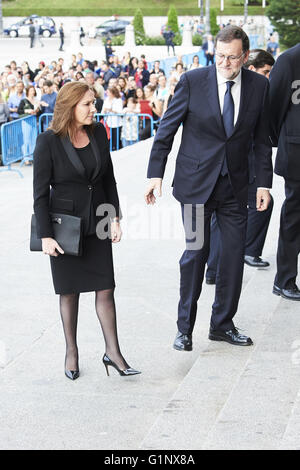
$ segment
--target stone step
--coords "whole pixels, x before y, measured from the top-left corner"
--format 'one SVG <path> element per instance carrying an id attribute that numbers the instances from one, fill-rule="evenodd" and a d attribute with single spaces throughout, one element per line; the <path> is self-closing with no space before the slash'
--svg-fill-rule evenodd
<path id="1" fill-rule="evenodd" d="M 196 449 L 205 448 L 208 438 L 219 418 L 223 410 L 240 380 L 266 331 L 274 313 L 280 302 L 279 298 L 271 294 L 270 289 L 274 274 L 273 270 L 258 271 L 250 268 L 246 270 L 246 275 L 250 276 L 248 281 L 244 287 L 236 320 L 236 324 L 242 328 L 253 337 L 254 346 L 244 348 L 232 346 L 226 343 L 217 343 L 207 340 L 207 321 L 205 329 L 201 323 L 193 340 L 201 344 L 198 358 L 174 394 L 171 400 L 157 419 L 142 442 L 141 449 Z M 237 431 L 241 428 L 236 420 L 235 424 Z M 181 355 L 189 353 L 177 353 Z"/>
<path id="2" fill-rule="evenodd" d="M 294 406 L 300 389 L 299 358 L 297 349 L 300 345 L 299 337 L 300 325 L 300 305 L 296 302 L 280 299 L 276 309 L 259 340 L 253 353 L 249 358 L 238 380 L 235 384 L 215 423 L 203 444 L 202 448 L 209 449 L 277 449 L 290 443 L 295 444 L 295 428 L 290 429 L 294 424 L 298 408 Z M 290 431 L 286 430 L 289 424 Z"/>

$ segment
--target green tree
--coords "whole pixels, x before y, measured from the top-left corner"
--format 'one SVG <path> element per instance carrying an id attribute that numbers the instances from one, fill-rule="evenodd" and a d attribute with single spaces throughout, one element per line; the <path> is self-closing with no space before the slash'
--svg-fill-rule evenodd
<path id="1" fill-rule="evenodd" d="M 280 38 L 280 43 L 285 46 L 289 48 L 300 42 L 300 0 L 284 0 L 284 2 L 281 0 L 270 0 L 270 5 L 268 8 L 266 13 L 275 29 L 278 33 Z"/>
<path id="2" fill-rule="evenodd" d="M 211 33 L 214 37 L 219 31 L 219 27 L 217 23 L 217 10 L 213 8 L 211 9 L 210 10 L 210 25 Z"/>
<path id="3" fill-rule="evenodd" d="M 168 13 L 168 20 L 167 24 L 171 29 L 174 33 L 180 32 L 179 31 L 178 22 L 178 18 L 177 11 L 174 5 L 170 5 Z"/>
<path id="4" fill-rule="evenodd" d="M 145 33 L 143 19 L 143 15 L 141 9 L 136 9 L 134 17 L 133 22 L 136 44 L 139 45 L 144 44 L 145 38 Z"/>

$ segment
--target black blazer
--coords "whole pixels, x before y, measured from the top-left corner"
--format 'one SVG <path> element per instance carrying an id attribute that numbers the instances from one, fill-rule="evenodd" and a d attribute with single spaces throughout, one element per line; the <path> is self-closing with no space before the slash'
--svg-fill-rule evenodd
<path id="1" fill-rule="evenodd" d="M 278 147 L 275 165 L 275 173 L 281 176 L 295 180 L 300 180 L 300 89 L 299 85 L 300 73 L 300 43 L 279 56 L 270 74 L 270 96 L 271 118 L 271 136 L 273 145 Z"/>
<path id="2" fill-rule="evenodd" d="M 242 68 L 241 96 L 239 114 L 232 135 L 226 136 L 220 109 L 215 65 L 189 71 L 183 74 L 175 89 L 175 93 L 157 131 L 151 153 L 148 169 L 148 178 L 155 177 L 163 177 L 168 154 L 171 150 L 174 136 L 180 124 L 184 123 L 181 143 L 177 157 L 173 186 L 173 193 L 176 199 L 183 203 L 194 203 L 205 204 L 213 190 L 220 173 L 223 161 L 226 154 L 230 180 L 236 197 L 241 203 L 245 204 L 247 200 L 248 186 L 248 154 L 251 142 L 255 144 L 255 173 L 258 187 L 272 188 L 272 149 L 269 137 L 269 129 L 268 96 L 269 84 L 266 78 L 254 72 Z"/>
<path id="3" fill-rule="evenodd" d="M 96 225 L 100 219 L 96 214 L 97 207 L 103 203 L 109 203 L 113 205 L 116 212 L 116 216 L 120 216 L 119 202 L 109 149 L 109 145 L 105 129 L 99 122 L 94 128 L 94 132 L 89 136 L 95 160 L 95 168 L 91 181 L 87 177 L 86 172 L 76 151 L 68 138 L 62 138 L 54 134 L 53 130 L 48 130 L 38 136 L 34 153 L 34 176 L 33 180 L 34 198 L 34 211 L 36 216 L 38 228 L 38 234 L 39 238 L 53 237 L 53 232 L 49 214 L 50 211 L 65 213 L 82 217 L 85 235 L 89 232 L 95 233 Z"/>

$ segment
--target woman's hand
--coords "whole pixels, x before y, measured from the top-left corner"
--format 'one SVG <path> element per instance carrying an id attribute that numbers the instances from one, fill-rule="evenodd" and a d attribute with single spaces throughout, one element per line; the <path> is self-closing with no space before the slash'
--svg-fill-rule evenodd
<path id="1" fill-rule="evenodd" d="M 115 220 L 111 222 L 111 235 L 112 243 L 115 243 L 120 242 L 122 235 L 122 231 L 121 229 L 119 220 Z"/>
<path id="2" fill-rule="evenodd" d="M 58 257 L 60 252 L 60 254 L 64 254 L 64 252 L 63 250 L 56 241 L 55 239 L 51 238 L 42 238 L 42 249 L 43 253 L 48 255 Z M 56 252 L 58 251 L 59 253 Z"/>

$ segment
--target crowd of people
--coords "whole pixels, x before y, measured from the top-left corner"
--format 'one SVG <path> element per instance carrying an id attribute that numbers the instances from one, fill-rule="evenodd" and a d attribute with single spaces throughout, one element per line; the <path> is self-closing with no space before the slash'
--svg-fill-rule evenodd
<path id="1" fill-rule="evenodd" d="M 0 73 L 0 127 L 6 122 L 30 115 L 40 116 L 45 113 L 53 113 L 57 94 L 64 84 L 71 81 L 80 81 L 88 83 L 93 89 L 95 94 L 97 113 L 106 114 L 117 114 L 106 119 L 108 136 L 111 140 L 111 149 L 115 150 L 147 138 L 151 135 L 151 121 L 148 116 L 141 118 L 141 114 L 151 115 L 156 129 L 174 94 L 175 85 L 179 82 L 181 76 L 187 69 L 180 55 L 177 55 L 177 61 L 168 77 L 159 60 L 155 61 L 151 70 L 144 54 L 139 57 L 133 57 L 130 52 L 126 52 L 123 57 L 119 57 L 113 48 L 109 37 L 105 45 L 105 54 L 106 60 L 99 61 L 86 59 L 81 51 L 72 55 L 69 64 L 61 57 L 46 64 L 42 59 L 34 70 L 26 60 L 19 64 L 13 59 Z M 213 35 L 207 35 L 202 46 L 206 59 L 206 65 L 215 64 L 215 49 Z M 268 41 L 267 49 L 275 58 L 279 52 L 279 47 L 272 33 Z M 168 28 L 162 32 L 165 36 L 167 46 L 172 48 L 175 55 L 172 39 L 172 31 Z M 201 35 L 205 33 L 204 24 L 196 20 L 193 24 L 194 31 Z M 37 38 L 36 25 L 31 24 L 32 46 Z M 189 69 L 202 67 L 196 54 Z M 63 25 L 61 24 L 60 31 L 61 40 L 60 51 L 63 46 Z M 78 28 L 83 39 L 83 28 Z M 226 25 L 220 25 L 221 30 Z"/>
<path id="2" fill-rule="evenodd" d="M 177 56 L 177 61 L 168 78 L 158 59 L 150 69 L 144 54 L 139 57 L 134 57 L 128 52 L 121 58 L 115 54 L 108 41 L 106 49 L 107 55 L 107 60 L 98 61 L 85 59 L 82 52 L 72 55 L 69 64 L 61 57 L 46 64 L 42 59 L 34 70 L 26 60 L 19 64 L 13 59 L 0 73 L 0 125 L 30 115 L 40 116 L 45 113 L 53 113 L 57 94 L 63 85 L 71 81 L 79 81 L 88 83 L 94 90 L 97 112 L 104 114 L 116 114 L 124 116 L 108 116 L 107 123 L 109 136 L 112 140 L 112 149 L 114 150 L 147 138 L 151 136 L 151 125 L 149 117 L 141 118 L 138 114 L 146 114 L 151 116 L 156 126 L 163 115 L 174 93 L 175 87 L 181 76 L 187 69 L 182 60 L 182 56 Z M 200 67 L 199 58 L 195 55 L 193 63 L 190 68 Z"/>

